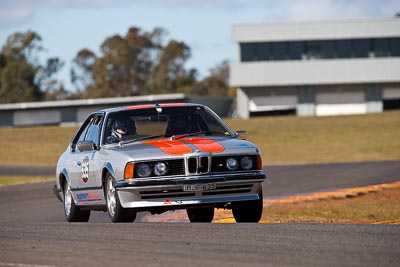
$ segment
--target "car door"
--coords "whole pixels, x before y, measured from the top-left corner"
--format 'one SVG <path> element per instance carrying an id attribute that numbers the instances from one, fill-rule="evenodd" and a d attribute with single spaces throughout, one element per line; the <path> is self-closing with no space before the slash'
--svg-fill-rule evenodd
<path id="1" fill-rule="evenodd" d="M 96 114 L 92 119 L 85 134 L 83 140 L 79 141 L 82 142 L 86 142 L 91 141 L 94 145 L 91 150 L 87 150 L 81 151 L 77 148 L 78 159 L 77 163 L 78 168 L 77 177 L 78 187 L 81 189 L 96 189 L 101 188 L 101 171 L 99 159 L 99 148 L 101 128 L 103 118 L 103 114 Z M 79 142 L 78 143 L 79 148 Z"/>
<path id="2" fill-rule="evenodd" d="M 68 170 L 69 176 L 71 179 L 71 188 L 76 189 L 74 188 L 78 188 L 79 181 L 81 178 L 81 158 L 82 156 L 78 148 L 77 149 L 77 144 L 83 141 L 84 141 L 85 137 L 86 136 L 92 121 L 93 117 L 94 116 L 91 116 L 87 118 L 78 131 L 72 141 L 70 149 L 70 153 L 68 155 L 68 164 L 67 168 Z"/>

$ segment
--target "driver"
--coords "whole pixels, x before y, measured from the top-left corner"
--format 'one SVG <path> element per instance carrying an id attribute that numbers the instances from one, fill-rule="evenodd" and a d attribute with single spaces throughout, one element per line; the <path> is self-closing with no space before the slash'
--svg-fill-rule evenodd
<path id="1" fill-rule="evenodd" d="M 120 118 L 116 118 L 113 123 L 110 136 L 107 140 L 109 140 L 109 143 L 113 143 L 113 141 L 115 142 L 122 141 L 125 136 L 134 135 L 136 135 L 136 126 L 134 121 L 127 117 L 122 117 Z M 111 137 L 115 137 L 113 138 L 109 138 Z"/>
<path id="2" fill-rule="evenodd" d="M 184 114 L 176 114 L 176 115 L 170 118 L 167 130 L 166 136 L 179 135 L 190 133 L 192 130 L 192 126 L 190 120 L 190 116 L 188 116 Z"/>

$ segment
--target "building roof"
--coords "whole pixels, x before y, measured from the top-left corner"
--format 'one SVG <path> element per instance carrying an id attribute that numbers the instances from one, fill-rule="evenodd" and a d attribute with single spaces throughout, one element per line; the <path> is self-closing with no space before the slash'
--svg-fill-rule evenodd
<path id="1" fill-rule="evenodd" d="M 389 19 L 357 20 L 334 21 L 314 22 L 269 23 L 258 23 L 238 24 L 232 25 L 232 31 L 233 39 L 239 43 L 246 42 L 286 41 L 307 40 L 321 40 L 344 39 L 375 38 L 396 37 L 400 37 L 400 18 L 393 18 Z"/>
<path id="2" fill-rule="evenodd" d="M 56 101 L 34 102 L 19 103 L 5 104 L 0 104 L 0 110 L 13 110 L 30 109 L 53 108 L 67 107 L 86 106 L 110 105 L 115 105 L 127 103 L 131 103 L 134 104 L 163 101 L 177 101 L 185 99 L 185 94 L 177 93 L 179 94 L 170 94 L 154 95 L 140 96 L 122 97 L 104 98 L 90 99 L 68 100 Z"/>

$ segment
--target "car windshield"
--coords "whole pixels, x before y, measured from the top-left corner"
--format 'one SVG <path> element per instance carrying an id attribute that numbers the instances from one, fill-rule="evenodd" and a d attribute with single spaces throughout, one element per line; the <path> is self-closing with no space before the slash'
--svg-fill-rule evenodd
<path id="1" fill-rule="evenodd" d="M 180 139 L 189 136 L 227 136 L 234 137 L 234 133 L 225 125 L 222 120 L 207 108 L 202 106 L 170 106 L 172 107 L 146 108 L 134 108 L 116 112 L 110 113 L 107 118 L 103 141 L 103 144 L 121 143 L 128 143 L 146 139 L 165 138 Z"/>

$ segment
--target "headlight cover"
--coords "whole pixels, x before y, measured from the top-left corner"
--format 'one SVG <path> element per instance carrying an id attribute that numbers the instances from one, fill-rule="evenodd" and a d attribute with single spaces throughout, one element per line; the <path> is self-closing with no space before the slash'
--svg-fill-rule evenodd
<path id="1" fill-rule="evenodd" d="M 226 162 L 226 166 L 228 170 L 233 171 L 237 170 L 239 166 L 239 163 L 237 159 L 235 158 L 228 158 Z"/>
<path id="2" fill-rule="evenodd" d="M 240 163 L 240 167 L 245 170 L 249 170 L 252 169 L 253 165 L 253 161 L 250 157 L 246 156 L 242 158 L 241 157 Z"/>
<path id="3" fill-rule="evenodd" d="M 166 163 L 162 162 L 157 162 L 154 166 L 154 173 L 158 176 L 162 176 L 167 174 L 168 172 L 168 167 Z"/>
<path id="4" fill-rule="evenodd" d="M 152 171 L 149 165 L 145 163 L 142 163 L 137 165 L 137 173 L 139 177 L 149 177 L 151 175 Z"/>

